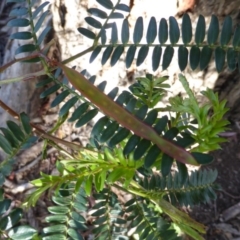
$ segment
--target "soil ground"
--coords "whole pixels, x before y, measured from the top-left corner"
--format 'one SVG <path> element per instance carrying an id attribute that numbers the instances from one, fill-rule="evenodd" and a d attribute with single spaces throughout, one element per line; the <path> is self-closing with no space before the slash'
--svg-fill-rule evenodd
<path id="1" fill-rule="evenodd" d="M 192 209 L 190 214 L 193 218 L 207 226 L 207 234 L 204 239 L 211 240 L 240 240 L 240 134 L 236 132 L 237 133 L 236 137 L 229 139 L 229 142 L 222 144 L 222 149 L 211 153 L 215 159 L 213 163 L 206 168 L 217 169 L 218 172 L 217 183 L 221 186 L 222 190 L 217 192 L 217 199 L 213 202 L 209 204 L 204 204 L 197 206 Z M 235 131 L 237 129 L 232 129 Z"/>

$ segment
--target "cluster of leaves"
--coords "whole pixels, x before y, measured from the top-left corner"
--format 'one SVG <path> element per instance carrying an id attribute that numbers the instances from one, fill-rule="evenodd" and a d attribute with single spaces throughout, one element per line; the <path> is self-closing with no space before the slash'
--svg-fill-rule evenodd
<path id="1" fill-rule="evenodd" d="M 74 239 L 84 239 L 80 232 L 87 230 L 87 226 L 85 225 L 86 219 L 80 214 L 86 212 L 87 208 L 87 201 L 85 192 L 83 188 L 76 189 L 72 184 L 63 184 L 58 190 L 56 194 L 52 197 L 52 201 L 56 204 L 53 206 L 48 207 L 48 211 L 49 211 L 51 215 L 46 216 L 45 221 L 50 225 L 42 229 L 43 233 L 42 240 L 63 239 L 69 238 Z"/>
<path id="2" fill-rule="evenodd" d="M 219 187 L 214 183 L 217 177 L 217 171 L 208 170 L 210 171 L 202 170 L 204 171 L 192 171 L 190 177 L 186 171 L 184 175 L 179 172 L 174 173 L 174 175 L 170 174 L 169 173 L 167 177 L 163 177 L 158 174 L 153 174 L 149 177 L 142 178 L 138 181 L 141 186 L 150 193 L 154 191 L 155 197 L 159 196 L 159 199 L 163 194 L 165 199 L 170 201 L 173 205 L 177 206 L 178 204 L 182 206 L 193 206 L 201 202 L 210 202 L 210 200 L 216 199 L 216 195 L 214 191 Z"/>
<path id="3" fill-rule="evenodd" d="M 142 100 L 141 101 L 149 108 L 154 108 L 162 99 L 165 94 L 166 90 L 166 89 L 170 88 L 170 84 L 164 83 L 168 80 L 167 76 L 156 78 L 154 78 L 152 74 L 146 74 L 146 77 L 142 77 L 136 78 L 136 83 L 132 84 L 129 89 L 133 94 L 133 95 Z"/>
<path id="4" fill-rule="evenodd" d="M 9 199 L 4 199 L 4 194 L 2 189 L 0 189 L 0 235 L 1 239 L 5 239 L 6 238 L 14 240 L 34 239 L 34 235 L 35 237 L 37 235 L 37 231 L 33 228 L 27 225 L 19 225 L 19 221 L 21 220 L 23 214 L 23 210 L 20 208 L 15 208 L 11 211 L 11 206 L 13 202 Z"/>
<path id="5" fill-rule="evenodd" d="M 134 161 L 133 157 L 125 158 L 121 149 L 114 149 L 114 152 L 112 152 L 107 148 L 105 148 L 103 153 L 87 149 L 83 150 L 80 154 L 72 159 L 64 159 L 57 163 L 57 168 L 61 175 L 62 176 L 51 176 L 41 173 L 42 177 L 31 182 L 39 189 L 28 198 L 28 205 L 35 205 L 36 202 L 41 194 L 48 189 L 77 179 L 76 185 L 76 189 L 80 187 L 84 183 L 86 195 L 90 196 L 93 188 L 98 192 L 103 190 L 105 187 L 105 183 L 113 184 L 121 179 L 122 184 L 126 187 L 129 185 L 135 174 L 135 170 L 143 165 L 143 161 Z"/>
<path id="6" fill-rule="evenodd" d="M 105 190 L 93 195 L 97 201 L 95 205 L 92 210 L 93 212 L 91 215 L 96 219 L 92 222 L 96 227 L 93 231 L 96 235 L 96 239 L 127 239 L 126 234 L 127 228 L 132 229 L 136 228 L 135 233 L 140 239 L 170 239 L 174 240 L 181 239 L 177 235 L 176 231 L 172 228 L 171 224 L 168 223 L 162 218 L 160 213 L 153 209 L 153 207 L 149 207 L 149 203 L 143 198 L 139 197 L 133 198 L 125 203 L 123 205 L 119 203 L 117 195 L 109 189 L 105 189 Z"/>
<path id="7" fill-rule="evenodd" d="M 20 116 L 20 120 L 21 124 L 20 126 L 16 124 L 16 123 L 12 121 L 8 121 L 6 122 L 7 128 L 5 128 L 1 127 L 0 129 L 2 133 L 2 135 L 0 132 L 0 146 L 3 151 L 7 154 L 5 160 L 1 161 L 0 166 L 0 186 L 2 186 L 4 182 L 6 176 L 8 176 L 11 172 L 13 168 L 13 166 L 15 162 L 15 157 L 17 153 L 21 150 L 23 150 L 30 147 L 36 140 L 36 139 L 32 134 L 32 130 L 30 124 L 30 120 L 26 114 L 21 112 Z"/>
<path id="8" fill-rule="evenodd" d="M 156 17 L 151 17 L 146 32 L 147 32 L 145 42 L 143 42 L 143 32 L 144 30 L 143 17 L 138 17 L 135 24 L 132 39 L 134 44 L 129 44 L 130 37 L 129 24 L 127 19 L 123 20 L 121 32 L 121 38 L 119 38 L 116 23 L 112 22 L 110 24 L 107 20 L 116 18 L 124 18 L 123 14 L 114 11 L 116 9 L 119 11 L 129 11 L 129 7 L 119 3 L 114 6 L 111 0 L 102 1 L 98 1 L 104 8 L 112 11 L 109 15 L 101 9 L 91 8 L 87 11 L 93 16 L 85 18 L 86 22 L 92 27 L 100 30 L 98 36 L 90 30 L 85 28 L 78 28 L 78 31 L 85 36 L 95 41 L 94 50 L 89 61 L 91 62 L 96 58 L 103 48 L 105 48 L 102 58 L 102 64 L 104 64 L 110 59 L 111 66 L 115 65 L 124 52 L 124 49 L 128 47 L 125 59 L 126 67 L 129 68 L 134 60 L 138 47 L 139 49 L 136 59 L 136 65 L 140 66 L 149 54 L 149 48 L 153 46 L 152 59 L 152 68 L 155 72 L 159 67 L 162 56 L 162 69 L 164 70 L 168 68 L 173 58 L 174 52 L 174 47 L 178 48 L 178 64 L 181 72 L 187 67 L 188 61 L 192 70 L 196 70 L 198 67 L 202 70 L 206 68 L 210 61 L 214 51 L 214 55 L 217 71 L 222 72 L 227 55 L 227 63 L 229 70 L 234 71 L 240 60 L 238 52 L 240 45 L 240 28 L 238 25 L 232 37 L 232 19 L 228 15 L 224 20 L 223 27 L 221 32 L 219 45 L 217 42 L 219 35 L 219 22 L 217 17 L 213 14 L 207 33 L 207 41 L 204 42 L 206 31 L 206 25 L 204 17 L 200 14 L 196 27 L 194 42 L 193 41 L 193 33 L 191 20 L 188 14 L 183 15 L 181 30 L 182 43 L 179 44 L 180 38 L 180 29 L 176 19 L 170 16 L 168 21 L 163 17 L 160 22 L 158 27 Z M 111 28 L 111 40 L 107 44 L 106 29 Z M 102 20 L 106 20 L 103 24 L 93 17 L 99 18 Z M 229 45 L 231 39 L 233 44 Z"/>
<path id="9" fill-rule="evenodd" d="M 30 27 L 30 31 L 20 31 L 11 35 L 11 39 L 31 40 L 35 43 L 22 45 L 16 50 L 16 54 L 36 51 L 40 53 L 40 59 L 48 77 L 36 85 L 46 88 L 39 97 L 44 98 L 61 90 L 51 104 L 54 108 L 68 98 L 59 111 L 60 122 L 54 130 L 67 119 L 71 122 L 76 122 L 75 126 L 80 127 L 88 123 L 101 111 L 105 114 L 104 101 L 110 103 L 107 107 L 114 111 L 114 106 L 119 106 L 123 116 L 109 117 L 107 113 L 94 124 L 89 146 L 79 149 L 78 155 L 58 160 L 56 166 L 60 176 L 41 174 L 41 178 L 31 182 L 38 188 L 26 200 L 26 206 L 33 206 L 42 194 L 47 190 L 56 192 L 52 199 L 56 205 L 48 208 L 51 215 L 45 218 L 49 226 L 43 229 L 40 239 L 84 239 L 80 233 L 87 229 L 82 213 L 86 211 L 86 197 L 90 197 L 93 192 L 96 203 L 93 207 L 94 227 L 92 232 L 97 239 L 126 239 L 126 228 L 134 228 L 140 239 L 178 239 L 175 230 L 161 216 L 162 212 L 167 214 L 182 230 L 196 239 L 202 239 L 198 232 L 203 233 L 205 228 L 174 207 L 180 205 L 190 205 L 214 199 L 216 172 L 199 170 L 189 175 L 185 163 L 176 161 L 178 172 L 171 174 L 171 169 L 175 159 L 159 149 L 159 146 L 150 140 L 138 135 L 130 123 L 128 128 L 123 125 L 128 121 L 123 117 L 131 115 L 133 122 L 139 122 L 141 127 L 147 126 L 155 131 L 161 140 L 166 140 L 182 152 L 191 151 L 193 156 L 203 163 L 209 163 L 212 159 L 206 152 L 217 149 L 222 141 L 217 135 L 224 130 L 227 122 L 221 119 L 226 112 L 225 101 L 220 102 L 216 94 L 209 89 L 202 93 L 209 101 L 202 107 L 189 87 L 186 79 L 181 74 L 179 78 L 187 93 L 187 98 L 176 97 L 169 100 L 170 105 L 165 110 L 177 113 L 175 117 L 158 116 L 159 110 L 156 106 L 170 86 L 166 83 L 167 77 L 155 78 L 150 74 L 138 79 L 128 90 L 118 94 L 119 89 L 115 88 L 106 95 L 103 93 L 106 85 L 106 81 L 99 84 L 97 88 L 93 85 L 96 77 L 92 76 L 86 82 L 84 76 L 88 75 L 85 70 L 78 76 L 82 85 L 82 96 L 67 85 L 66 80 L 71 80 L 71 74 L 77 73 L 59 64 L 55 74 L 44 57 L 45 51 L 40 51 L 40 46 L 51 28 L 47 27 L 38 34 L 49 11 L 42 11 L 49 3 L 44 3 L 32 11 L 35 1 L 27 0 L 9 0 L 6 2 L 26 3 L 27 7 L 21 6 L 12 10 L 10 15 L 18 17 L 9 21 L 8 26 L 15 27 Z M 78 28 L 79 32 L 94 41 L 93 46 L 88 50 L 93 52 L 90 58 L 91 63 L 103 49 L 102 65 L 110 59 L 111 66 L 115 65 L 128 47 L 125 60 L 127 68 L 131 66 L 138 48 L 140 48 L 136 59 L 137 66 L 141 65 L 149 54 L 149 48 L 153 46 L 152 65 L 153 71 L 158 70 L 162 56 L 162 68 L 166 69 L 170 65 L 174 52 L 174 47 L 178 47 L 179 68 L 184 71 L 189 61 L 191 69 L 204 69 L 209 63 L 214 49 L 217 70 L 221 71 L 225 61 L 226 50 L 229 70 L 234 70 L 239 60 L 237 53 L 240 43 L 239 26 L 235 31 L 232 42 L 232 47 L 227 47 L 231 37 L 232 20 L 229 16 L 225 19 L 220 39 L 220 46 L 215 45 L 219 34 L 218 19 L 213 15 L 207 34 L 207 40 L 205 44 L 205 19 L 200 15 L 197 25 L 195 36 L 195 44 L 192 44 L 192 30 L 190 18 L 186 13 L 183 17 L 182 32 L 183 44 L 178 44 L 180 37 L 180 30 L 175 18 L 161 19 L 157 30 L 157 20 L 152 16 L 147 29 L 146 43 L 141 43 L 143 36 L 143 17 L 137 18 L 132 37 L 134 43 L 129 43 L 130 37 L 128 20 L 124 19 L 122 24 L 121 39 L 119 39 L 117 26 L 111 19 L 125 18 L 123 12 L 129 12 L 129 7 L 119 1 L 115 5 L 109 0 L 97 0 L 109 13 L 96 8 L 91 8 L 87 11 L 94 16 L 103 20 L 104 24 L 92 17 L 85 17 L 86 23 L 100 31 L 96 34 L 87 28 Z M 32 134 L 29 120 L 23 112 L 20 116 L 21 126 L 9 121 L 6 128 L 1 128 L 0 146 L 9 156 L 0 166 L 0 176 L 1 184 L 11 171 L 14 157 L 24 144 L 33 142 L 33 140 L 27 141 Z M 124 204 L 120 204 L 119 199 L 112 191 L 111 186 L 132 194 L 132 199 Z M 25 239 L 33 239 L 37 232 L 26 228 Z M 3 200 L 0 205 L 5 211 L 9 205 L 9 200 Z M 9 237 L 21 239 L 18 234 L 23 228 L 18 229 Z M 68 75 L 62 82 L 57 79 L 67 70 Z M 83 93 L 88 91 L 97 93 L 87 99 Z M 111 29 L 111 39 L 107 43 L 106 30 Z M 0 229 L 9 230 L 13 225 L 0 225 Z M 69 111 L 73 106 L 77 107 L 68 118 Z M 55 82 L 47 89 L 48 84 Z M 189 55 L 187 47 L 191 47 Z M 161 174 L 153 173 L 153 169 Z"/>
<path id="10" fill-rule="evenodd" d="M 220 101 L 219 102 L 218 95 L 209 89 L 201 93 L 207 101 L 203 105 L 198 102 L 192 91 L 189 87 L 189 85 L 185 78 L 180 74 L 179 79 L 182 83 L 189 97 L 185 98 L 181 96 L 176 96 L 169 99 L 169 104 L 168 109 L 179 114 L 175 121 L 176 127 L 183 129 L 187 132 L 191 132 L 191 136 L 195 141 L 198 145 L 194 147 L 194 151 L 207 152 L 215 150 L 220 148 L 219 144 L 227 140 L 219 138 L 218 134 L 224 131 L 229 122 L 223 117 L 229 108 L 225 108 L 226 100 Z M 197 127 L 193 126 L 197 123 Z"/>
<path id="11" fill-rule="evenodd" d="M 14 2 L 21 5 L 13 8 L 9 15 L 14 18 L 10 20 L 7 24 L 7 26 L 12 27 L 25 27 L 23 28 L 30 27 L 29 31 L 19 31 L 10 35 L 10 39 L 26 40 L 32 43 L 29 43 L 22 45 L 16 49 L 15 54 L 16 55 L 23 53 L 30 53 L 37 50 L 39 51 L 42 44 L 47 35 L 51 29 L 48 25 L 45 27 L 39 35 L 39 31 L 43 24 L 45 19 L 49 13 L 49 10 L 42 12 L 45 7 L 50 3 L 46 1 L 35 9 L 34 13 L 32 10 L 36 3 L 36 1 L 26 0 L 7 0 L 7 3 Z M 24 7 L 21 3 L 27 3 Z M 39 59 L 35 59 L 35 61 L 39 61 Z"/>

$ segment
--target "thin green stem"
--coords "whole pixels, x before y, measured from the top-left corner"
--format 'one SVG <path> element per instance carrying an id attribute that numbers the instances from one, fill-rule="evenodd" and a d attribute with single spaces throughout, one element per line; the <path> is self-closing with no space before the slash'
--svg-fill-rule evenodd
<path id="1" fill-rule="evenodd" d="M 73 61 L 74 60 L 80 57 L 81 57 L 86 54 L 93 51 L 94 50 L 94 46 L 92 46 L 87 49 L 68 58 L 61 62 L 62 64 L 66 64 Z"/>
<path id="2" fill-rule="evenodd" d="M 41 76 L 46 74 L 45 71 L 46 70 L 40 70 L 40 71 L 32 73 L 29 73 L 24 75 L 20 77 L 11 78 L 2 80 L 0 81 L 0 85 L 8 84 L 12 83 L 17 82 L 28 80 L 34 79 Z"/>

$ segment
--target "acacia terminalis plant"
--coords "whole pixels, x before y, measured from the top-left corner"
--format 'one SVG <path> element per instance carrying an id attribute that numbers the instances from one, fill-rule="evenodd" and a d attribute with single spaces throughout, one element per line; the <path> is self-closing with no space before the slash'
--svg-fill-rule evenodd
<path id="1" fill-rule="evenodd" d="M 48 208 L 49 214 L 45 219 L 47 226 L 40 232 L 29 226 L 20 224 L 22 208 L 7 211 L 12 201 L 4 198 L 4 191 L 0 195 L 0 234 L 3 239 L 84 239 L 82 234 L 88 230 L 84 214 L 88 209 L 88 196 L 94 197 L 95 203 L 90 214 L 93 218 L 91 234 L 97 239 L 129 239 L 128 230 L 133 229 L 134 235 L 141 239 L 181 239 L 176 230 L 178 229 L 195 239 L 203 239 L 201 234 L 205 234 L 205 227 L 180 210 L 181 205 L 190 206 L 215 199 L 217 187 L 214 183 L 218 173 L 214 170 L 196 170 L 189 173 L 186 164 L 198 166 L 211 163 L 212 159 L 208 152 L 220 148 L 220 143 L 224 141 L 218 134 L 224 131 L 228 123 L 223 117 L 226 112 L 225 101 L 219 101 L 217 94 L 208 88 L 201 93 L 206 100 L 204 104 L 199 103 L 195 95 L 189 87 L 187 79 L 180 73 L 179 78 L 186 92 L 186 97 L 177 96 L 170 98 L 167 106 L 161 109 L 157 107 L 169 87 L 166 76 L 157 77 L 150 74 L 137 78 L 135 83 L 130 86 L 128 91 L 119 92 L 117 86 L 108 93 L 104 93 L 106 81 L 94 86 L 95 76 L 88 78 L 85 70 L 79 72 L 65 65 L 91 51 L 90 63 L 103 52 L 101 59 L 103 65 L 110 59 L 111 66 L 117 63 L 121 56 L 125 54 L 126 68 L 130 67 L 135 58 L 137 66 L 141 65 L 149 54 L 149 49 L 153 47 L 152 58 L 152 68 L 155 72 L 159 67 L 166 70 L 171 63 L 175 51 L 177 51 L 180 71 L 184 71 L 188 63 L 192 70 L 205 68 L 209 63 L 214 52 L 217 72 L 223 70 L 226 55 L 229 69 L 234 70 L 239 63 L 240 29 L 238 25 L 232 37 L 232 21 L 230 17 L 225 18 L 219 41 L 219 26 L 218 19 L 213 15 L 207 33 L 207 41 L 205 41 L 205 19 L 199 16 L 193 40 L 191 21 L 187 13 L 183 17 L 181 31 L 183 40 L 180 40 L 180 30 L 175 18 L 161 19 L 158 27 L 156 18 L 151 18 L 146 31 L 146 43 L 142 43 L 143 35 L 143 17 L 136 19 L 131 43 L 128 19 L 124 17 L 123 12 L 128 12 L 130 8 L 118 0 L 115 5 L 109 0 L 96 0 L 106 11 L 95 8 L 88 9 L 89 15 L 85 20 L 95 31 L 84 28 L 77 29 L 81 34 L 93 41 L 92 47 L 61 62 L 48 58 L 47 53 L 54 40 L 42 46 L 44 40 L 50 28 L 46 27 L 39 33 L 42 24 L 48 12 L 43 10 L 49 3 L 45 2 L 33 11 L 34 0 L 10 0 L 6 2 L 25 3 L 25 6 L 12 9 L 11 16 L 17 17 L 8 22 L 9 27 L 29 27 L 29 31 L 13 33 L 10 37 L 14 39 L 31 39 L 33 43 L 22 45 L 16 50 L 16 54 L 25 52 L 25 57 L 17 58 L 0 68 L 0 73 L 18 61 L 26 62 L 37 61 L 43 65 L 42 70 L 12 79 L 1 80 L 1 84 L 9 84 L 13 82 L 46 75 L 46 79 L 39 82 L 37 87 L 51 85 L 39 96 L 43 98 L 57 91 L 61 91 L 50 105 L 54 108 L 68 98 L 59 111 L 59 119 L 54 131 L 65 121 L 76 122 L 74 126 L 79 128 L 91 121 L 100 111 L 104 115 L 94 124 L 88 146 L 83 147 L 59 138 L 35 125 L 24 112 L 19 114 L 0 100 L 0 106 L 19 121 L 19 125 L 9 120 L 6 128 L 1 128 L 0 146 L 7 156 L 0 164 L 0 184 L 3 185 L 6 176 L 10 174 L 19 150 L 26 148 L 37 140 L 43 141 L 63 152 L 56 164 L 58 175 L 54 176 L 41 173 L 41 178 L 32 181 L 36 190 L 27 197 L 23 207 L 32 207 L 44 192 L 49 191 L 54 205 Z M 131 200 L 122 203 L 114 192 L 113 188 L 131 195 Z M 120 31 L 114 21 L 116 18 L 123 18 Z M 59 79 L 63 75 L 74 88 Z M 73 155 L 60 146 L 66 146 L 74 151 Z M 70 115 L 69 110 L 76 105 L 75 109 Z M 110 32 L 111 39 L 107 39 L 107 31 Z"/>

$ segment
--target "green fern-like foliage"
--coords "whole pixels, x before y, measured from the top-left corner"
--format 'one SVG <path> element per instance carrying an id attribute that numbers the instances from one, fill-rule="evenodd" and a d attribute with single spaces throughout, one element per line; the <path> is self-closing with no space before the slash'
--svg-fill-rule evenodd
<path id="1" fill-rule="evenodd" d="M 60 175 L 56 176 L 41 174 L 41 178 L 31 182 L 38 188 L 27 199 L 25 205 L 30 206 L 35 204 L 40 196 L 46 191 L 54 192 L 52 199 L 55 205 L 48 208 L 50 215 L 45 218 L 48 226 L 43 229 L 42 239 L 83 239 L 83 232 L 87 229 L 83 211 L 86 211 L 87 197 L 94 198 L 96 202 L 90 214 L 93 219 L 91 233 L 97 239 L 128 239 L 127 233 L 128 228 L 141 239 L 179 239 L 172 223 L 168 223 L 164 213 L 184 232 L 196 239 L 202 239 L 199 233 L 205 233 L 204 227 L 176 208 L 183 205 L 187 206 L 209 201 L 216 198 L 214 181 L 217 175 L 216 171 L 196 171 L 189 174 L 185 164 L 168 155 L 152 141 L 141 136 L 129 126 L 127 129 L 119 120 L 118 115 L 114 118 L 105 114 L 93 126 L 89 143 L 86 147 L 78 148 L 74 155 L 66 154 L 55 164 Z M 9 38 L 31 41 L 16 50 L 16 54 L 29 53 L 29 60 L 40 61 L 48 78 L 38 83 L 36 87 L 46 87 L 39 98 L 44 98 L 56 92 L 60 92 L 52 102 L 50 107 L 56 107 L 68 98 L 59 111 L 59 123 L 48 133 L 53 133 L 67 118 L 69 122 L 75 122 L 75 127 L 79 128 L 88 123 L 100 112 L 105 113 L 105 109 L 94 103 L 108 99 L 121 106 L 122 112 L 127 112 L 157 133 L 161 137 L 184 151 L 189 151 L 199 164 L 211 163 L 212 159 L 208 152 L 219 148 L 223 139 L 217 135 L 225 129 L 228 122 L 222 119 L 227 110 L 224 101 L 219 101 L 218 96 L 209 89 L 201 94 L 208 100 L 202 106 L 189 87 L 187 80 L 183 75 L 178 75 L 188 97 L 177 96 L 168 100 L 170 104 L 165 108 L 156 107 L 170 86 L 166 82 L 167 76 L 156 78 L 150 73 L 140 78 L 126 91 L 121 92 L 116 88 L 98 98 L 97 94 L 88 99 L 67 85 L 72 79 L 65 75 L 63 81 L 59 80 L 66 71 L 58 64 L 45 57 L 51 42 L 41 50 L 41 46 L 50 29 L 46 27 L 39 33 L 48 12 L 43 10 L 49 3 L 45 2 L 33 11 L 35 1 L 27 0 L 9 0 L 6 2 L 24 3 L 27 5 L 12 10 L 11 15 L 17 18 L 9 21 L 8 27 L 30 27 L 29 32 L 21 31 L 12 34 Z M 202 71 L 209 63 L 214 52 L 216 67 L 219 72 L 223 69 L 226 55 L 228 68 L 233 71 L 239 63 L 238 53 L 240 44 L 239 26 L 237 27 L 232 38 L 232 21 L 230 17 L 225 18 L 218 44 L 217 40 L 220 32 L 218 19 L 213 15 L 207 34 L 207 39 L 205 43 L 206 26 L 204 18 L 200 16 L 197 23 L 194 40 L 192 30 L 191 21 L 188 15 L 184 14 L 181 31 L 182 39 L 180 41 L 180 29 L 175 18 L 161 19 L 158 27 L 156 18 L 152 17 L 147 28 L 146 39 L 143 40 L 143 18 L 139 17 L 136 21 L 132 37 L 130 35 L 128 19 L 124 19 L 124 12 L 129 12 L 129 7 L 119 1 L 115 5 L 109 0 L 97 0 L 109 13 L 96 8 L 87 9 L 91 16 L 85 18 L 86 22 L 97 31 L 81 28 L 77 29 L 81 34 L 93 40 L 93 45 L 83 53 L 79 53 L 61 63 L 67 63 L 81 56 L 85 53 L 91 52 L 90 63 L 103 51 L 101 59 L 103 65 L 110 59 L 111 67 L 115 65 L 126 51 L 125 62 L 128 69 L 136 58 L 137 67 L 141 65 L 149 54 L 149 49 L 153 47 L 152 60 L 152 68 L 155 72 L 161 64 L 163 70 L 169 68 L 176 48 L 178 53 L 178 65 L 182 72 L 188 63 L 193 71 L 199 67 Z M 7 123 L 8 129 L 2 128 L 0 147 L 9 155 L 9 159 L 0 164 L 1 184 L 11 170 L 14 156 L 32 134 L 29 121 L 25 114 L 20 114 L 21 127 L 12 122 Z M 125 203 L 120 202 L 117 195 L 112 191 L 112 187 L 132 195 L 131 199 Z M 94 83 L 96 76 L 90 76 L 85 70 L 79 75 L 88 78 L 88 89 L 80 89 L 82 93 L 88 90 L 95 90 Z M 118 28 L 113 19 L 123 18 L 121 29 L 121 36 L 118 36 Z M 107 82 L 105 81 L 96 86 L 103 93 Z M 170 173 L 173 165 L 177 166 L 177 171 Z M 69 113 L 70 108 L 77 106 L 73 113 Z M 107 31 L 110 31 L 110 39 L 107 39 Z M 168 117 L 164 112 L 171 112 Z M 62 142 L 58 140 L 54 146 Z M 32 60 L 33 53 L 37 53 Z M 52 87 L 47 87 L 50 82 Z"/>
<path id="2" fill-rule="evenodd" d="M 87 205 L 87 201 L 85 192 L 83 188 L 76 190 L 72 184 L 63 184 L 60 188 L 56 195 L 51 198 L 55 204 L 54 206 L 48 207 L 48 211 L 52 214 L 45 218 L 46 222 L 50 225 L 43 229 L 43 233 L 42 240 L 59 239 L 65 239 L 69 238 L 74 239 L 84 239 L 82 235 L 78 232 L 82 231 L 87 230 L 87 226 L 85 225 L 86 219 L 80 214 L 86 212 Z"/>
<path id="3" fill-rule="evenodd" d="M 174 175 L 170 174 L 169 173 L 167 177 L 163 177 L 158 174 L 152 174 L 150 178 L 148 177 L 139 180 L 139 184 L 146 190 L 151 194 L 152 191 L 156 197 L 158 193 L 160 198 L 161 194 L 165 194 L 164 198 L 168 199 L 174 205 L 180 204 L 178 205 L 192 206 L 197 204 L 200 202 L 208 202 L 213 199 L 216 199 L 216 194 L 215 196 L 214 190 L 217 186 L 213 184 L 216 179 L 217 175 L 217 171 L 208 170 L 210 171 L 202 170 L 204 171 L 197 171 L 191 172 L 191 175 L 186 174 L 184 175 L 178 172 L 174 173 Z"/>
<path id="4" fill-rule="evenodd" d="M 97 202 L 93 208 L 93 212 L 91 215 L 96 218 L 93 223 L 96 227 L 93 231 L 96 235 L 96 239 L 128 239 L 125 232 L 129 229 L 135 229 L 135 234 L 141 239 L 165 239 L 166 236 L 169 239 L 178 239 L 176 232 L 171 226 L 171 225 L 164 220 L 157 211 L 154 211 L 144 199 L 140 198 L 134 198 L 128 201 L 123 205 L 119 204 L 117 197 L 113 192 L 107 189 L 93 196 L 97 199 Z"/>
<path id="5" fill-rule="evenodd" d="M 31 227 L 26 225 L 19 225 L 19 223 L 23 215 L 23 210 L 20 208 L 16 208 L 12 210 L 10 209 L 12 202 L 10 199 L 5 199 L 4 197 L 4 193 L 2 189 L 0 189 L 0 235 L 1 239 L 21 240 L 26 239 L 35 239 L 33 238 L 37 236 L 37 231 Z"/>
<path id="6" fill-rule="evenodd" d="M 39 31 L 46 17 L 49 13 L 49 9 L 43 12 L 44 7 L 46 7 L 50 2 L 45 2 L 41 5 L 33 12 L 32 10 L 35 2 L 30 0 L 7 0 L 7 2 L 21 3 L 25 3 L 27 5 L 15 8 L 11 11 L 9 15 L 16 18 L 13 19 L 8 22 L 7 26 L 12 27 L 30 27 L 29 31 L 21 31 L 14 33 L 10 35 L 10 39 L 17 39 L 30 41 L 31 39 L 34 43 L 28 43 L 21 46 L 15 51 L 15 55 L 23 53 L 29 53 L 33 52 L 37 50 L 39 51 L 42 44 L 45 38 L 51 29 L 49 26 L 44 28 L 40 34 Z"/>
<path id="7" fill-rule="evenodd" d="M 153 208 L 155 207 L 152 206 L 145 200 L 141 198 L 134 198 L 125 203 L 124 208 L 125 206 L 125 214 L 128 213 L 127 215 L 127 219 L 129 223 L 131 228 L 136 228 L 136 232 L 139 236 L 140 239 L 167 239 L 165 238 L 177 240 L 177 239 L 181 239 L 181 238 L 177 236 L 176 232 L 169 223 L 167 223 L 158 211 Z"/>
<path id="8" fill-rule="evenodd" d="M 101 29 L 98 35 L 85 28 L 78 28 L 79 32 L 90 39 L 94 39 L 94 50 L 90 59 L 92 62 L 104 48 L 102 59 L 102 64 L 105 64 L 110 57 L 111 66 L 117 63 L 123 53 L 125 48 L 128 48 L 125 60 L 127 69 L 131 66 L 136 53 L 137 48 L 140 48 L 136 59 L 137 66 L 141 65 L 149 54 L 149 48 L 153 48 L 152 59 L 152 67 L 153 71 L 158 70 L 162 57 L 162 70 L 167 69 L 171 63 L 174 53 L 174 47 L 178 48 L 178 62 L 180 70 L 183 71 L 189 62 L 191 69 L 194 70 L 198 67 L 202 70 L 206 68 L 210 61 L 214 52 L 216 67 L 218 72 L 222 71 L 225 61 L 226 56 L 229 70 L 233 71 L 236 67 L 239 60 L 238 53 L 240 44 L 239 37 L 239 25 L 235 30 L 233 37 L 232 34 L 232 20 L 230 16 L 227 16 L 224 21 L 219 43 L 217 43 L 219 35 L 219 22 L 216 16 L 213 15 L 207 32 L 207 42 L 204 41 L 206 33 L 206 25 L 204 17 L 200 15 L 197 24 L 195 34 L 193 40 L 193 33 L 191 20 L 188 14 L 184 14 L 182 21 L 181 32 L 175 17 L 170 17 L 168 23 L 166 19 L 162 18 L 158 27 L 156 18 L 152 17 L 149 22 L 146 32 L 147 32 L 146 39 L 143 40 L 143 18 L 139 17 L 136 21 L 132 38 L 134 43 L 129 43 L 130 36 L 129 29 L 129 25 L 127 19 L 123 20 L 121 32 L 121 37 L 118 36 L 117 25 L 113 22 L 107 21 L 116 18 L 124 18 L 123 14 L 114 12 L 117 8 L 118 11 L 129 11 L 129 7 L 119 2 L 114 6 L 110 0 L 97 1 L 105 8 L 113 11 L 109 15 L 105 12 L 101 10 L 93 8 L 88 10 L 92 16 L 85 19 L 90 26 L 96 29 Z M 110 42 L 107 42 L 106 35 L 108 28 L 111 30 L 111 37 Z M 102 25 L 95 17 L 106 20 Z M 180 32 L 182 38 L 180 41 Z"/>
<path id="9" fill-rule="evenodd" d="M 7 128 L 5 128 L 1 127 L 0 129 L 2 133 L 1 135 L 0 133 L 0 146 L 7 156 L 5 158 L 0 164 L 0 186 L 2 186 L 4 182 L 6 176 L 8 176 L 11 172 L 13 168 L 13 166 L 15 162 L 15 156 L 19 151 L 27 148 L 31 146 L 36 140 L 36 139 L 32 134 L 32 130 L 30 124 L 30 120 L 26 114 L 21 112 L 20 116 L 20 120 L 21 124 L 20 126 L 15 123 L 16 122 L 11 121 L 7 121 Z"/>

